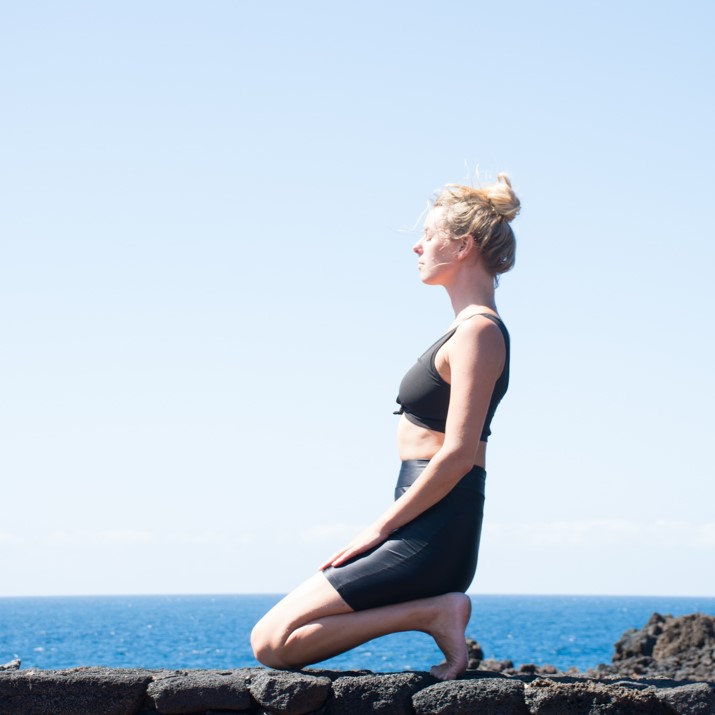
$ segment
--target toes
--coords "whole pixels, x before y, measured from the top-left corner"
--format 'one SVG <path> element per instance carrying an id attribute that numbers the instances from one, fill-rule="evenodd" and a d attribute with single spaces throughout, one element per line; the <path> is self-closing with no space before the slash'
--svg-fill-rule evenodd
<path id="1" fill-rule="evenodd" d="M 442 663 L 442 664 L 430 667 L 430 675 L 441 681 L 451 680 L 457 678 L 459 674 L 459 671 L 447 663 Z"/>

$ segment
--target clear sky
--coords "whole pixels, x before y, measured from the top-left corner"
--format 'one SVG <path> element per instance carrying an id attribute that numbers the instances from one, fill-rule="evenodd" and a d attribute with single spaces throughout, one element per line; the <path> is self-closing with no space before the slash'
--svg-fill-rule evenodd
<path id="1" fill-rule="evenodd" d="M 496 300 L 513 338 L 512 386 L 494 421 L 489 448 L 486 520 L 474 593 L 532 593 L 715 595 L 715 470 L 712 457 L 715 345 L 713 332 L 715 245 L 709 208 L 715 194 L 714 5 L 709 2 L 293 2 L 187 1 L 56 2 L 0 2 L 0 475 L 0 595 L 285 592 L 389 504 L 397 473 L 394 402 L 401 375 L 453 319 L 445 292 L 421 285 L 412 252 L 418 218 L 440 185 L 509 172 L 524 208 L 514 225 L 519 244 L 516 269 L 502 279 Z"/>

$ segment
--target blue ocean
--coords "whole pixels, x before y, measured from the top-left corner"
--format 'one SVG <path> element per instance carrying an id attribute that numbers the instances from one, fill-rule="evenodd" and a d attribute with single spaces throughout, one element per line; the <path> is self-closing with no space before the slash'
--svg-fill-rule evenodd
<path id="1" fill-rule="evenodd" d="M 150 596 L 0 598 L 0 664 L 20 657 L 23 668 L 57 669 L 85 665 L 181 669 L 226 669 L 258 665 L 249 649 L 249 633 L 256 620 L 280 598 L 276 595 Z M 611 659 L 615 642 L 627 628 L 641 628 L 654 612 L 679 616 L 697 611 L 715 616 L 715 598 L 660 597 L 473 595 L 473 614 L 466 634 L 479 642 L 488 658 L 511 659 L 516 663 L 552 664 L 563 670 L 572 665 L 584 670 Z M 324 667 L 339 669 L 367 669 L 377 672 L 424 670 L 442 658 L 429 636 L 418 633 L 401 633 L 377 639 L 343 655 L 324 662 Z"/>

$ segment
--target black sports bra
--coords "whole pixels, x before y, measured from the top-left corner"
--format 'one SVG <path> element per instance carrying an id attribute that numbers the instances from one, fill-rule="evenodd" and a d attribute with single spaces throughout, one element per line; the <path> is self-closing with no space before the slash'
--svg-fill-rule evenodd
<path id="1" fill-rule="evenodd" d="M 437 341 L 421 355 L 402 379 L 397 400 L 402 407 L 393 414 L 404 414 L 409 421 L 424 428 L 444 433 L 451 390 L 450 386 L 439 374 L 435 365 L 435 356 L 440 347 L 450 339 L 459 326 L 456 326 Z M 477 315 L 485 316 L 499 327 L 504 338 L 506 350 L 505 361 L 502 372 L 495 383 L 480 439 L 485 442 L 491 433 L 490 425 L 497 407 L 507 390 L 509 381 L 510 341 L 508 332 L 500 318 L 488 313 L 477 313 L 466 320 Z"/>

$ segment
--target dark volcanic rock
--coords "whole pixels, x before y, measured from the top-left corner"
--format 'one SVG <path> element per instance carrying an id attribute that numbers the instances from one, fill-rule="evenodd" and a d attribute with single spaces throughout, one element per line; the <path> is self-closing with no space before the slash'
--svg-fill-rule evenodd
<path id="1" fill-rule="evenodd" d="M 255 715 L 408 715 L 595 715 L 715 715 L 715 683 L 697 683 L 654 677 L 634 680 L 622 677 L 594 680 L 559 674 L 545 679 L 527 665 L 521 674 L 510 676 L 493 672 L 469 670 L 457 681 L 439 682 L 427 673 L 374 674 L 369 672 L 314 671 L 310 673 L 249 668 L 224 671 L 157 671 L 99 668 L 81 668 L 63 671 L 0 671 L 0 715 L 195 715 L 220 715 L 245 712 Z M 697 645 L 696 632 L 688 627 L 680 630 L 681 638 Z"/>
<path id="2" fill-rule="evenodd" d="M 373 675 L 373 671 L 364 669 L 360 670 L 337 670 L 317 668 L 303 668 L 300 672 L 311 675 L 328 677 L 332 681 L 338 678 L 349 676 L 356 676 Z"/>
<path id="3" fill-rule="evenodd" d="M 525 673 L 539 675 L 554 675 L 560 672 L 555 666 L 549 664 L 541 665 L 542 666 L 528 663 L 521 665 L 516 669 L 512 660 L 506 660 L 484 659 L 484 653 L 478 642 L 471 638 L 466 638 L 468 657 L 468 670 L 479 670 L 508 675 L 525 674 Z"/>
<path id="4" fill-rule="evenodd" d="M 20 669 L 21 664 L 21 660 L 16 659 L 5 664 L 0 665 L 0 672 L 5 671 L 15 671 Z"/>
<path id="5" fill-rule="evenodd" d="M 351 676 L 341 677 L 333 681 L 332 692 L 326 710 L 327 715 L 361 715 L 365 714 L 404 715 L 412 715 L 412 696 L 424 688 L 435 683 L 436 679 L 426 673 L 405 672 L 390 674 Z"/>
<path id="6" fill-rule="evenodd" d="M 144 700 L 146 687 L 152 678 L 152 672 L 135 669 L 115 669 L 91 667 L 52 671 L 29 670 L 0 672 L 0 715 L 133 715 L 138 712 Z"/>
<path id="7" fill-rule="evenodd" d="M 656 691 L 657 697 L 671 707 L 673 711 L 679 715 L 715 715 L 715 689 L 706 683 L 694 683 L 674 688 L 664 688 Z"/>
<path id="8" fill-rule="evenodd" d="M 695 651 L 712 656 L 715 648 L 715 617 L 696 613 L 678 618 L 666 617 L 662 631 L 658 636 L 652 654 L 655 660 L 663 660 L 675 656 L 681 657 L 691 651 Z"/>
<path id="9" fill-rule="evenodd" d="M 616 675 L 625 676 L 650 676 L 709 681 L 715 681 L 715 617 L 696 613 L 681 617 L 663 616 L 655 613 L 641 631 L 628 630 L 615 645 L 616 651 L 611 665 L 601 665 L 588 675 L 599 677 Z"/>
<path id="10" fill-rule="evenodd" d="M 209 670 L 165 672 L 155 678 L 148 688 L 147 693 L 149 699 L 160 713 L 176 715 L 199 712 L 209 709 L 246 710 L 251 707 L 251 702 L 248 684 L 249 678 L 253 671 L 249 669 L 238 669 L 230 671 L 213 671 Z"/>
<path id="11" fill-rule="evenodd" d="M 315 711 L 325 703 L 331 688 L 331 681 L 327 677 L 308 675 L 299 672 L 281 671 L 266 671 L 254 676 L 251 681 L 250 692 L 253 697 L 259 704 L 270 712 L 282 715 L 301 715 Z"/>
<path id="12" fill-rule="evenodd" d="M 470 638 L 466 638 L 467 649 L 468 653 L 468 669 L 478 669 L 480 666 L 480 662 L 483 660 L 484 656 L 483 650 L 476 640 Z"/>
<path id="13" fill-rule="evenodd" d="M 615 653 L 612 659 L 614 663 L 635 658 L 648 657 L 652 656 L 653 650 L 657 637 L 662 631 L 662 625 L 665 619 L 656 612 L 651 618 L 643 629 L 631 629 L 625 632 L 621 638 L 615 645 Z"/>
<path id="14" fill-rule="evenodd" d="M 624 687 L 620 685 L 610 685 L 589 681 L 566 683 L 545 679 L 538 679 L 526 685 L 525 697 L 530 715 L 674 715 L 668 705 L 660 700 L 655 693 L 655 689 L 649 688 L 643 690 Z"/>
<path id="15" fill-rule="evenodd" d="M 479 668 L 482 670 L 497 672 L 502 672 L 514 669 L 514 663 L 510 660 L 504 660 L 486 659 L 481 661 Z"/>
<path id="16" fill-rule="evenodd" d="M 524 700 L 524 685 L 519 681 L 514 681 L 504 678 L 483 678 L 477 679 L 449 681 L 430 686 L 418 692 L 412 699 L 416 715 L 470 715 L 475 712 L 481 715 L 529 715 Z"/>
<path id="17" fill-rule="evenodd" d="M 507 676 L 494 671 L 484 670 L 467 670 L 460 676 L 460 680 L 484 679 L 495 678 L 506 679 Z"/>

